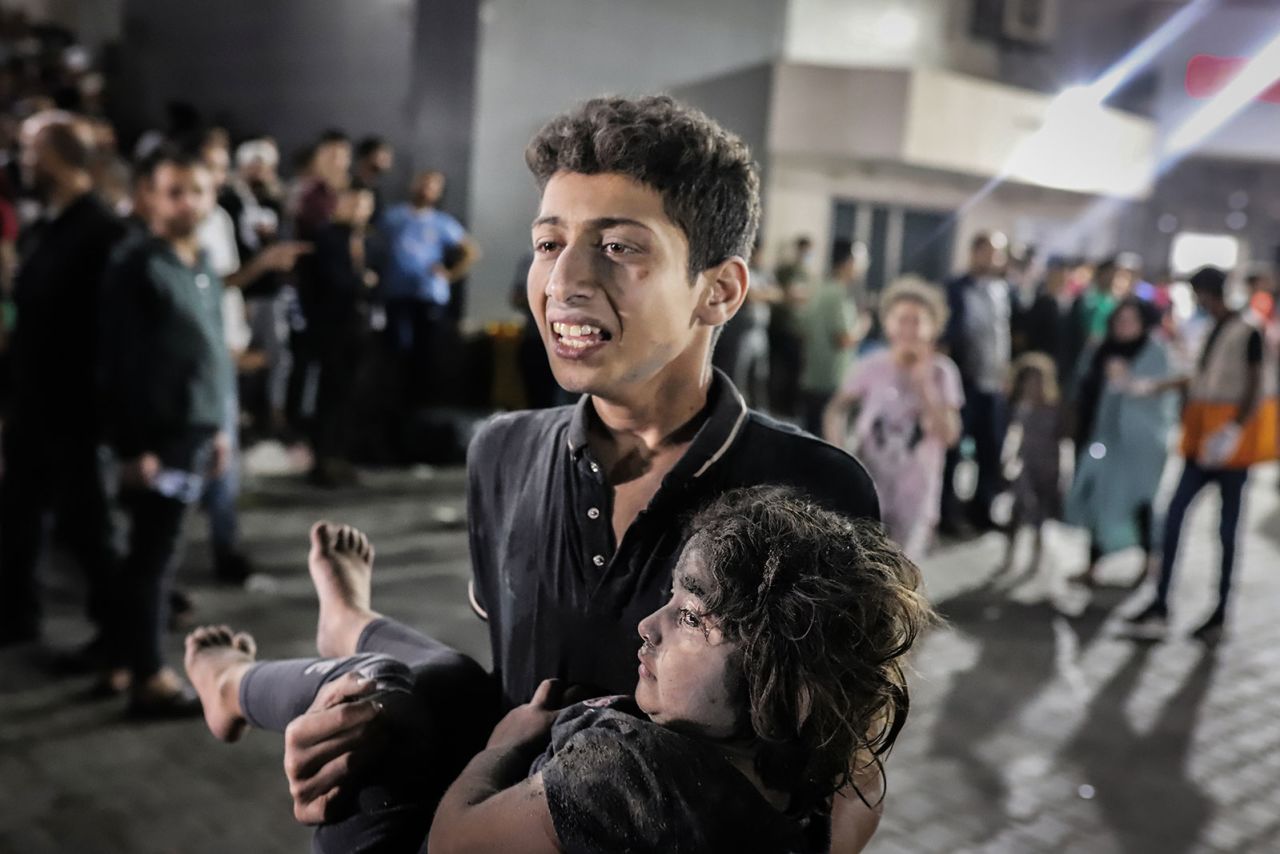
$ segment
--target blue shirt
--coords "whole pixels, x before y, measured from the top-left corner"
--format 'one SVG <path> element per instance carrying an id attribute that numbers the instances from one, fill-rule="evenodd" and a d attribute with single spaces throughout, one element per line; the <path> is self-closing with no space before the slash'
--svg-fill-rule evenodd
<path id="1" fill-rule="evenodd" d="M 447 278 L 432 271 L 438 265 L 443 265 L 446 251 L 464 240 L 467 232 L 458 221 L 447 213 L 432 208 L 417 210 L 405 202 L 390 208 L 381 219 L 379 227 L 388 247 L 388 260 L 382 283 L 386 299 L 410 298 L 441 305 L 447 304 L 450 297 L 450 286 Z"/>

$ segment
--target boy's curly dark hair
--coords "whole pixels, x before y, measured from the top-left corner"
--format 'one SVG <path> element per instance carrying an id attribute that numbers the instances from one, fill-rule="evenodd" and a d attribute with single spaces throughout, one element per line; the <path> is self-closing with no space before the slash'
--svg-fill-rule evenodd
<path id="1" fill-rule="evenodd" d="M 637 98 L 603 97 L 592 99 L 548 122 L 528 144 L 524 157 L 541 190 L 555 173 L 563 171 L 585 174 L 620 173 L 654 189 L 661 195 L 667 216 L 685 233 L 689 246 L 689 272 L 691 277 L 733 256 L 749 257 L 760 219 L 759 170 L 744 142 L 698 110 L 682 105 L 667 95 Z"/>
<path id="2" fill-rule="evenodd" d="M 766 785 L 790 792 L 804 804 L 827 798 L 871 766 L 877 769 L 905 723 L 909 702 L 902 660 L 921 632 L 937 618 L 919 591 L 920 571 L 874 521 L 850 519 L 824 509 L 791 487 L 756 487 L 731 491 L 714 500 L 692 519 L 689 544 L 705 564 L 713 585 L 701 599 L 727 639 L 736 642 L 751 726 L 761 745 L 755 764 Z"/>

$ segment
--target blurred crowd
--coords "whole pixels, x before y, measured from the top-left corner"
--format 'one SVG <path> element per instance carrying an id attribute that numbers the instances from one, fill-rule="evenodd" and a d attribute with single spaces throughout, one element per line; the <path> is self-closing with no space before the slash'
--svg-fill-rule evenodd
<path id="1" fill-rule="evenodd" d="M 0 15 L 0 292 L 3 298 L 3 478 L 0 493 L 0 643 L 33 640 L 42 625 L 36 570 L 45 546 L 45 519 L 89 578 L 89 614 L 100 633 L 64 665 L 107 673 L 98 691 L 131 694 L 133 711 L 142 716 L 190 712 L 196 701 L 160 656 L 162 632 L 191 602 L 164 582 L 178 558 L 187 510 L 197 505 L 208 515 L 217 581 L 243 585 L 254 569 L 239 545 L 236 511 L 243 439 L 279 441 L 320 487 L 354 484 L 359 478 L 350 460 L 401 462 L 419 459 L 421 436 L 403 428 L 424 411 L 451 402 L 445 360 L 456 357 L 463 282 L 480 249 L 458 220 L 440 208 L 447 180 L 437 171 L 421 171 L 403 188 L 385 186 L 396 152 L 384 138 L 324 129 L 293 161 L 292 175 L 283 175 L 280 148 L 268 132 L 235 138 L 187 104 L 170 104 L 165 125 L 124 142 L 105 113 L 104 78 L 69 32 Z"/>
<path id="2" fill-rule="evenodd" d="M 1214 637 L 1224 626 L 1235 562 L 1239 518 L 1249 468 L 1279 455 L 1276 398 L 1280 358 L 1280 322 L 1275 311 L 1276 276 L 1268 265 L 1228 271 L 1207 265 L 1184 277 L 1166 274 L 1147 280 L 1140 257 L 1125 252 L 1097 261 L 1051 257 L 1040 262 L 1032 246 L 1011 253 L 1004 235 L 992 231 L 972 238 L 966 272 L 940 284 L 906 276 L 873 294 L 864 286 L 869 257 L 863 245 L 837 242 L 826 277 L 819 275 L 811 238 L 801 237 L 772 272 L 754 260 L 750 302 L 724 331 L 715 358 L 753 404 L 857 453 L 876 481 L 885 524 L 912 557 L 923 557 L 941 536 L 960 539 L 1002 529 L 1010 539 L 1005 570 L 1013 569 L 1019 533 L 1034 531 L 1033 572 L 1041 562 L 1045 523 L 1053 519 L 1088 531 L 1091 546 L 1074 581 L 1092 585 L 1103 557 L 1138 546 L 1147 553 L 1146 570 L 1132 582 L 1157 579 L 1157 597 L 1134 620 L 1135 630 L 1163 632 L 1183 521 L 1193 499 L 1208 485 L 1221 490 L 1221 578 L 1217 605 L 1196 630 L 1199 637 Z M 1184 464 L 1169 503 L 1156 507 L 1158 489 L 1175 437 Z"/>

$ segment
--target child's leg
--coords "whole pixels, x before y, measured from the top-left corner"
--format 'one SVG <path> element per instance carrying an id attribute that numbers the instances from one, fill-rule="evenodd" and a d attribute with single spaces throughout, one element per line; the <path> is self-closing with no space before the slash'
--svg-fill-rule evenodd
<path id="1" fill-rule="evenodd" d="M 293 719 L 307 711 L 322 686 L 353 671 L 376 681 L 379 691 L 397 691 L 407 695 L 413 691 L 413 676 L 408 666 L 386 655 L 367 654 L 338 659 L 300 659 L 258 662 L 254 658 L 256 650 L 252 637 L 244 633 L 234 634 L 225 626 L 199 628 L 187 636 L 185 662 L 188 675 L 200 696 L 210 731 L 224 741 L 236 741 L 247 725 L 260 729 L 282 732 Z"/>
<path id="2" fill-rule="evenodd" d="M 1019 504 L 1015 503 L 1012 509 L 1010 521 L 1007 530 L 1007 543 L 1005 557 L 999 570 L 999 574 L 1005 574 L 1011 571 L 1014 565 L 1016 549 L 1019 534 L 1022 527 L 1023 511 Z"/>
<path id="3" fill-rule="evenodd" d="M 187 670 L 201 697 L 211 732 L 226 741 L 237 739 L 247 725 L 281 732 L 291 720 L 307 711 L 322 686 L 354 671 L 373 679 L 381 693 L 390 725 L 387 731 L 396 744 L 385 760 L 360 778 L 360 788 L 350 793 L 346 815 L 316 829 L 312 850 L 321 854 L 358 851 L 417 852 L 423 847 L 438 800 L 474 754 L 482 748 L 499 714 L 498 692 L 492 678 L 472 660 L 425 636 L 430 647 L 416 652 L 422 660 L 414 669 L 383 653 L 366 653 L 339 659 L 307 659 L 255 662 L 253 642 L 247 635 L 234 635 L 225 627 L 196 629 L 187 639 Z"/>

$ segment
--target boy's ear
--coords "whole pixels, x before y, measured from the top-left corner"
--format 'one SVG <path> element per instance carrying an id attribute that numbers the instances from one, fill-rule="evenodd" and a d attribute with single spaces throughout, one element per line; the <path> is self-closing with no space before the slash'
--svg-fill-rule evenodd
<path id="1" fill-rule="evenodd" d="M 707 285 L 706 294 L 697 311 L 697 318 L 708 326 L 723 326 L 738 312 L 745 300 L 749 285 L 749 271 L 745 260 L 738 256 L 733 256 L 699 274 Z"/>

